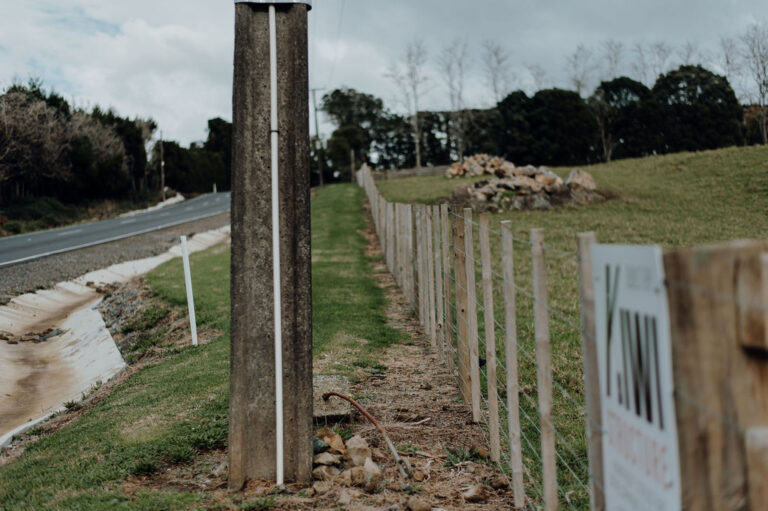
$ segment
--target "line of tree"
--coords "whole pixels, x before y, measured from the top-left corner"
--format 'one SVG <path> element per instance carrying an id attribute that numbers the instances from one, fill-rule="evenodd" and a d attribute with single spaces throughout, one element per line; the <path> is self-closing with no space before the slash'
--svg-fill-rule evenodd
<path id="1" fill-rule="evenodd" d="M 584 99 L 577 92 L 555 88 L 541 90 L 530 96 L 520 90 L 512 92 L 491 109 L 466 109 L 459 111 L 419 112 L 420 150 L 416 151 L 412 120 L 386 109 L 381 99 L 352 89 L 337 89 L 323 97 L 322 109 L 337 127 L 327 143 L 325 167 L 338 174 L 349 176 L 351 149 L 356 156 L 356 166 L 364 160 L 376 168 L 405 168 L 417 166 L 419 157 L 423 165 L 446 165 L 466 155 L 482 152 L 500 155 L 518 164 L 576 165 L 628 157 L 708 149 L 755 142 L 755 119 L 746 114 L 726 79 L 700 66 L 682 66 L 659 77 L 651 89 L 629 77 L 621 77 L 601 83 L 589 98 Z"/>
<path id="2" fill-rule="evenodd" d="M 231 123 L 219 118 L 210 120 L 207 141 L 184 148 L 175 142 L 163 141 L 155 137 L 157 125 L 152 119 L 122 117 L 113 110 L 75 108 L 58 93 L 45 91 L 39 79 L 31 79 L 27 84 L 15 83 L 0 94 L 0 206 L 27 198 L 50 197 L 70 204 L 102 199 L 145 200 L 159 195 L 161 191 L 161 153 L 165 160 L 165 185 L 175 190 L 188 193 L 208 192 L 216 182 L 219 190 L 230 189 Z"/>
<path id="3" fill-rule="evenodd" d="M 208 121 L 208 138 L 203 142 L 192 142 L 188 149 L 173 141 L 158 141 L 153 147 L 149 166 L 154 176 L 160 176 L 161 154 L 165 163 L 165 180 L 166 186 L 183 193 L 209 193 L 215 183 L 218 191 L 230 190 L 231 184 L 231 155 L 232 123 L 220 118 L 215 118 Z"/>
<path id="4" fill-rule="evenodd" d="M 580 45 L 564 61 L 569 90 L 556 88 L 541 66 L 529 63 L 516 73 L 520 89 L 534 90 L 529 94 L 513 88 L 511 57 L 499 44 L 486 40 L 479 59 L 471 59 L 466 41 L 458 39 L 449 42 L 437 54 L 431 67 L 426 45 L 420 39 L 408 44 L 401 58 L 390 65 L 385 75 L 394 84 L 396 113 L 386 108 L 380 99 L 351 89 L 339 89 L 325 96 L 322 109 L 337 127 L 328 141 L 325 164 L 331 175 L 348 176 L 351 150 L 357 166 L 364 159 L 379 169 L 447 164 L 479 151 L 502 155 L 519 164 L 580 164 L 634 156 L 721 147 L 730 145 L 768 143 L 768 23 L 751 23 L 737 38 L 721 38 L 717 52 L 706 52 L 690 41 L 677 48 L 663 41 L 637 42 L 631 48 L 616 40 L 603 41 L 597 48 Z M 430 112 L 419 109 L 428 90 L 433 89 L 429 72 L 436 69 L 446 96 L 447 111 Z M 494 106 L 487 109 L 469 109 L 465 102 L 465 81 L 484 82 Z M 477 61 L 482 69 L 470 69 Z"/>
<path id="5" fill-rule="evenodd" d="M 0 204 L 26 197 L 48 196 L 70 201 L 104 198 L 121 198 L 141 193 L 148 188 L 145 145 L 157 125 L 151 120 L 122 118 L 110 110 L 104 111 L 97 107 L 90 112 L 72 107 L 61 95 L 43 90 L 40 80 L 32 79 L 26 84 L 13 84 L 0 97 Z"/>

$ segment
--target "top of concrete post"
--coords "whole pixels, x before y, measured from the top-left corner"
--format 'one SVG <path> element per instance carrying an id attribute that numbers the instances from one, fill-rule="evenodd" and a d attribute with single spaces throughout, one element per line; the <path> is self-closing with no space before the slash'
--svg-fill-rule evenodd
<path id="1" fill-rule="evenodd" d="M 270 4 L 276 5 L 277 4 L 306 4 L 311 11 L 312 5 L 311 0 L 235 0 L 235 4 L 240 3 Z"/>

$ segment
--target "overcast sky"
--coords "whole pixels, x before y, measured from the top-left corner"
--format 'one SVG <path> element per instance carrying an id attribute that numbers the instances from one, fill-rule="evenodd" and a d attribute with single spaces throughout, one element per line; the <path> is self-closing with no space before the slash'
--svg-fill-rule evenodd
<path id="1" fill-rule="evenodd" d="M 768 0 L 401 0 L 314 0 L 310 18 L 310 79 L 312 87 L 350 87 L 379 96 L 393 109 L 397 109 L 393 87 L 384 75 L 390 63 L 401 56 L 408 41 L 421 37 L 430 52 L 429 89 L 422 107 L 429 109 L 448 108 L 447 92 L 433 59 L 444 45 L 457 37 L 465 39 L 470 50 L 472 73 L 467 83 L 468 106 L 489 106 L 492 100 L 482 73 L 481 45 L 490 38 L 509 51 L 512 85 L 530 92 L 535 85 L 525 66 L 534 63 L 546 71 L 548 85 L 567 87 L 566 59 L 580 43 L 597 49 L 602 41 L 614 39 L 625 43 L 624 73 L 631 73 L 632 47 L 637 42 L 663 40 L 676 47 L 691 41 L 715 59 L 721 36 L 738 36 L 750 23 L 768 18 Z M 155 118 L 166 137 L 185 143 L 206 138 L 206 120 L 218 116 L 231 120 L 231 93 L 234 11 L 233 0 L 42 0 L 28 1 L 0 0 L 0 86 L 4 88 L 14 80 L 34 76 L 80 106 L 112 106 L 122 115 Z M 331 127 L 325 122 L 320 131 L 327 133 Z"/>

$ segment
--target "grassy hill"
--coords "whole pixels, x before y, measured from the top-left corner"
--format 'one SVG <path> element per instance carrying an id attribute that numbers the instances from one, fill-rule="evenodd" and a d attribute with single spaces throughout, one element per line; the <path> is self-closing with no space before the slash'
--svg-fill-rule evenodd
<path id="1" fill-rule="evenodd" d="M 567 206 L 543 212 L 514 212 L 495 215 L 495 222 L 505 219 L 513 220 L 516 232 L 522 234 L 535 227 L 546 229 L 548 244 L 562 249 L 574 250 L 573 233 L 594 230 L 601 242 L 644 243 L 658 243 L 666 247 L 683 246 L 737 238 L 768 237 L 768 146 L 751 146 L 623 160 L 610 163 L 581 167 L 594 176 L 599 188 L 620 194 L 620 198 L 589 206 Z M 449 179 L 439 176 L 398 179 L 379 182 L 379 188 L 389 201 L 433 203 L 440 198 L 449 196 L 455 187 L 469 180 Z M 565 178 L 571 168 L 555 168 L 556 172 Z"/>
<path id="2" fill-rule="evenodd" d="M 500 275 L 499 223 L 503 220 L 512 220 L 515 234 L 515 278 L 518 286 L 517 311 L 523 435 L 523 451 L 526 469 L 533 477 L 526 477 L 527 493 L 535 498 L 540 490 L 536 485 L 540 478 L 539 429 L 536 401 L 536 377 L 530 250 L 527 240 L 531 228 L 543 228 L 545 236 L 554 386 L 554 421 L 557 434 L 559 496 L 577 509 L 588 509 L 588 496 L 583 485 L 588 479 L 586 447 L 578 288 L 578 271 L 575 234 L 594 230 L 600 243 L 659 244 L 665 247 L 689 246 L 739 238 L 764 238 L 768 236 L 768 147 L 746 147 L 632 159 L 584 167 L 596 180 L 598 187 L 616 198 L 591 205 L 568 205 L 545 211 L 513 211 L 489 215 L 494 270 Z M 378 182 L 379 189 L 389 201 L 432 203 L 449 196 L 456 186 L 484 178 L 448 179 L 442 176 L 404 178 Z M 503 323 L 503 297 L 500 279 L 494 278 L 494 308 L 496 321 Z M 498 359 L 504 358 L 503 332 L 496 328 Z M 485 352 L 484 326 L 482 312 L 479 316 L 480 354 Z M 482 301 L 480 268 L 476 265 L 477 299 Z M 478 234 L 475 227 L 475 261 L 479 261 Z M 552 169 L 565 178 L 570 168 Z"/>

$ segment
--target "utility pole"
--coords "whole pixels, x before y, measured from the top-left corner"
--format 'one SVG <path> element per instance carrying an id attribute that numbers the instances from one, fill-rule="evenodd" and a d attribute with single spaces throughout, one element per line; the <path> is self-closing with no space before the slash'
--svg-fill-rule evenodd
<path id="1" fill-rule="evenodd" d="M 312 458 L 312 330 L 310 218 L 308 38 L 307 23 L 310 0 L 236 0 L 233 105 L 230 405 L 229 409 L 229 488 L 237 492 L 251 479 L 281 481 L 311 482 Z"/>
<path id="2" fill-rule="evenodd" d="M 162 201 L 166 201 L 165 178 L 165 167 L 164 154 L 163 137 L 163 133 L 161 130 L 160 135 L 160 159 L 161 181 L 161 191 Z"/>
<path id="3" fill-rule="evenodd" d="M 323 167 L 324 169 L 324 150 L 320 136 L 318 118 L 318 111 L 316 97 L 316 92 L 324 90 L 323 88 L 312 88 L 311 91 L 313 100 L 316 141 L 318 148 L 319 174 L 319 181 L 320 187 L 324 187 Z"/>
<path id="4" fill-rule="evenodd" d="M 354 149 L 350 149 L 350 182 L 354 182 L 355 180 L 355 154 Z"/>

